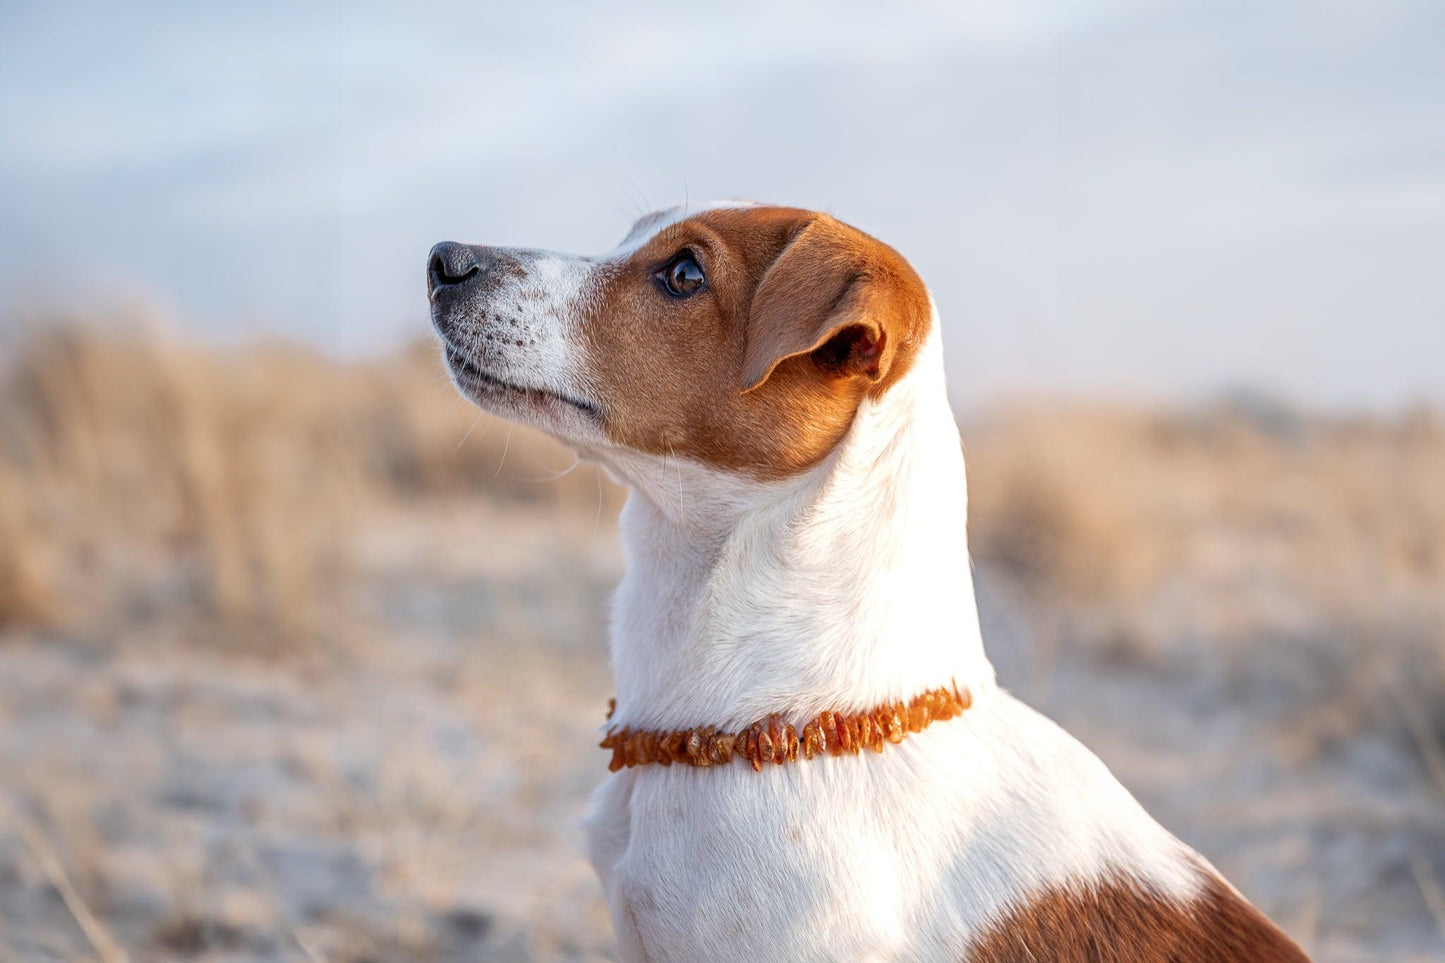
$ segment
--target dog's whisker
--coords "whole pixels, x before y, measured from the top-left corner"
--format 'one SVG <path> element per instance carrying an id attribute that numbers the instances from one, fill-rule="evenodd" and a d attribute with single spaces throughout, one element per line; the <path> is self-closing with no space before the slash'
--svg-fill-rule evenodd
<path id="1" fill-rule="evenodd" d="M 534 483 L 549 483 L 559 480 L 574 471 L 581 463 L 581 459 L 574 455 L 573 462 L 560 470 L 534 479 L 529 480 Z"/>
<path id="2" fill-rule="evenodd" d="M 686 517 L 687 519 L 686 503 L 683 482 L 682 466 L 677 461 L 676 454 L 670 444 L 668 449 L 676 465 L 678 484 L 679 516 L 680 523 L 686 528 Z M 666 459 L 664 459 L 664 472 L 666 469 Z"/>
<path id="3" fill-rule="evenodd" d="M 510 446 L 510 442 L 512 435 L 513 425 L 509 423 L 508 428 L 508 432 L 503 451 L 493 478 L 495 481 L 500 475 Z"/>
<path id="4" fill-rule="evenodd" d="M 645 192 L 635 178 L 630 178 L 630 183 L 640 202 L 638 212 L 639 217 L 644 215 L 652 209 L 648 201 Z"/>
<path id="5" fill-rule="evenodd" d="M 467 441 L 475 427 L 481 420 L 485 413 L 480 410 L 453 450 L 452 457 L 455 458 L 463 444 Z"/>
<path id="6" fill-rule="evenodd" d="M 603 501 L 603 491 L 601 469 L 600 465 L 594 465 L 594 473 L 596 481 L 597 494 L 596 515 L 595 513 L 593 535 L 596 536 L 600 528 L 600 517 L 602 513 Z"/>

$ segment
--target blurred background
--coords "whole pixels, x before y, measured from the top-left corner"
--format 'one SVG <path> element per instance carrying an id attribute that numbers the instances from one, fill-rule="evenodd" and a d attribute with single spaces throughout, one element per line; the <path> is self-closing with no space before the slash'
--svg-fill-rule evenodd
<path id="1" fill-rule="evenodd" d="M 1430 2 L 941 3 L 888 14 L 877 4 L 327 4 L 5 3 L 0 29 L 0 960 L 610 960 L 616 951 L 576 824 L 606 762 L 593 743 L 610 691 L 604 640 L 607 594 L 621 573 L 614 518 L 624 493 L 567 451 L 457 401 L 428 332 L 422 265 L 431 243 L 447 239 L 598 252 L 617 242 L 636 214 L 686 200 L 745 197 L 825 209 L 897 246 L 931 285 L 944 322 L 951 389 L 969 459 L 972 546 L 987 641 L 1003 682 L 1089 743 L 1165 825 L 1204 853 L 1322 961 L 1435 961 L 1445 956 L 1445 6 Z"/>

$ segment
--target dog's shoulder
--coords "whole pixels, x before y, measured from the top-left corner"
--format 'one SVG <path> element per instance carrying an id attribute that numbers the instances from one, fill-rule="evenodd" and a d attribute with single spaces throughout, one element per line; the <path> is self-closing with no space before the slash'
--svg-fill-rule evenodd
<path id="1" fill-rule="evenodd" d="M 1009 839 L 998 851 L 1028 860 L 1009 874 L 1017 887 L 978 931 L 966 959 L 980 963 L 1030 963 L 1044 959 L 1066 963 L 1228 963 L 1245 960 L 1273 963 L 1308 960 L 1301 950 L 1222 878 L 1206 860 L 1154 821 L 1095 755 L 1062 728 L 1017 700 L 1002 698 L 988 726 L 1000 766 L 991 781 L 994 798 L 1005 802 L 987 816 Z"/>
<path id="2" fill-rule="evenodd" d="M 1308 959 L 1302 950 L 1271 922 L 1207 867 L 1201 867 L 1204 882 L 1198 896 L 1182 902 L 1152 894 L 1137 884 L 1122 878 L 1086 885 L 1053 887 L 1019 906 L 983 934 L 966 958 L 972 963 L 1026 963 L 1046 959 L 1063 963 L 1235 963 L 1246 960 L 1256 963 L 1297 963 Z"/>
<path id="3" fill-rule="evenodd" d="M 1054 722 L 1012 697 L 1002 695 L 987 715 L 980 715 L 971 742 L 986 754 L 971 761 L 971 771 L 988 770 L 987 790 L 970 808 L 983 837 L 995 837 L 993 846 L 971 846 L 973 873 L 988 853 L 1000 854 L 1010 865 L 988 867 L 997 882 L 988 895 L 1004 894 L 975 932 L 965 959 L 982 963 L 1034 963 L 1039 960 L 1079 963 L 1226 963 L 1243 960 L 1278 963 L 1308 959 L 1299 948 L 1220 876 L 1208 862 L 1152 819 L 1098 757 Z"/>

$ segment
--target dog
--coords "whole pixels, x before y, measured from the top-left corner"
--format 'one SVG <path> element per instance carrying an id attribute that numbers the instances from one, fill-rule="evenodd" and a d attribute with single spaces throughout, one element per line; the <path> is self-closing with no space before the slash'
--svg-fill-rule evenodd
<path id="1" fill-rule="evenodd" d="M 616 696 L 603 741 L 613 773 L 598 790 L 584 827 L 623 957 L 630 960 L 745 961 L 1299 961 L 1306 955 L 1201 857 L 1157 824 L 1087 748 L 999 687 L 982 645 L 966 539 L 966 487 L 962 448 L 946 391 L 938 317 L 926 285 L 896 250 L 824 213 L 731 202 L 665 210 L 640 219 L 617 248 L 599 258 L 443 242 L 428 257 L 429 302 L 455 386 L 481 408 L 548 432 L 631 487 L 619 521 L 627 571 L 614 599 L 610 637 Z"/>

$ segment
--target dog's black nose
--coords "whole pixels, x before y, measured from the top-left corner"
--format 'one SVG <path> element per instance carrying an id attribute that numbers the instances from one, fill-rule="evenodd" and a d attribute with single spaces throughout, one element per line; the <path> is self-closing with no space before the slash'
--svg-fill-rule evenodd
<path id="1" fill-rule="evenodd" d="M 428 262 L 428 288 L 433 292 L 444 287 L 462 284 L 479 273 L 480 269 L 475 251 L 472 247 L 455 242 L 442 242 L 432 247 Z"/>

